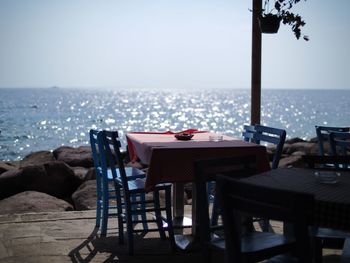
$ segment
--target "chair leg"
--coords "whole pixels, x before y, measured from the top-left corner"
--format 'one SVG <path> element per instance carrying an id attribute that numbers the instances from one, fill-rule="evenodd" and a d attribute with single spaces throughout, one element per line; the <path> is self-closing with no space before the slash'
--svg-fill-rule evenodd
<path id="1" fill-rule="evenodd" d="M 117 187 L 116 185 L 116 191 L 117 209 L 118 227 L 118 232 L 119 244 L 123 244 L 124 242 L 124 228 L 123 209 L 121 193 L 121 190 L 118 185 Z"/>
<path id="2" fill-rule="evenodd" d="M 101 221 L 100 223 L 101 219 L 101 202 L 98 198 L 96 205 L 96 221 L 95 225 L 98 229 L 100 227 Z"/>
<path id="3" fill-rule="evenodd" d="M 220 206 L 218 202 L 218 198 L 214 198 L 212 212 L 211 221 L 211 225 L 214 226 L 218 224 L 219 214 L 220 216 L 221 211 Z"/>
<path id="4" fill-rule="evenodd" d="M 160 191 L 156 190 L 152 193 L 154 193 L 154 201 L 155 215 L 159 232 L 161 239 L 166 239 L 166 237 L 163 226 L 163 222 L 160 209 L 159 192 Z"/>
<path id="5" fill-rule="evenodd" d="M 133 255 L 134 253 L 134 244 L 133 229 L 133 225 L 132 214 L 130 213 L 131 209 L 130 205 L 129 207 L 126 207 L 126 220 L 127 236 L 127 240 L 129 255 Z"/>
<path id="6" fill-rule="evenodd" d="M 109 200 L 108 196 L 104 195 L 103 199 L 102 212 L 102 221 L 101 232 L 101 236 L 106 236 L 107 232 L 108 223 L 109 209 Z"/>
<path id="7" fill-rule="evenodd" d="M 148 230 L 147 217 L 146 212 L 144 212 L 141 214 L 141 218 L 143 222 L 142 225 L 143 223 L 143 228 L 146 232 Z M 146 206 L 145 201 L 146 201 L 146 197 L 145 193 L 141 193 L 140 196 L 140 198 L 142 202 L 141 206 L 141 210 L 144 211 L 146 210 Z"/>
<path id="8" fill-rule="evenodd" d="M 318 237 L 314 238 L 314 255 L 315 263 L 322 263 L 323 261 L 323 250 L 322 252 L 323 247 L 322 243 L 323 243 L 321 238 L 316 238 Z"/>

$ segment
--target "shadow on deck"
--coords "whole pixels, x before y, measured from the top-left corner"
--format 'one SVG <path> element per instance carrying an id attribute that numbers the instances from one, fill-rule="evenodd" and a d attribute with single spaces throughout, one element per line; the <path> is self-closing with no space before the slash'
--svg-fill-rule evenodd
<path id="1" fill-rule="evenodd" d="M 76 211 L 72 212 L 32 213 L 28 214 L 8 215 L 0 216 L 0 262 L 102 262 L 123 262 L 162 263 L 169 262 L 174 263 L 201 262 L 200 252 L 194 252 L 172 251 L 168 240 L 161 240 L 157 232 L 148 234 L 144 236 L 137 236 L 135 239 L 135 256 L 129 256 L 127 250 L 127 245 L 118 245 L 116 226 L 114 220 L 110 220 L 112 223 L 109 229 L 107 237 L 100 237 L 95 228 L 95 211 Z M 324 258 L 324 262 L 339 262 L 339 251 L 331 250 L 327 250 Z M 217 256 L 213 262 L 219 262 Z"/>

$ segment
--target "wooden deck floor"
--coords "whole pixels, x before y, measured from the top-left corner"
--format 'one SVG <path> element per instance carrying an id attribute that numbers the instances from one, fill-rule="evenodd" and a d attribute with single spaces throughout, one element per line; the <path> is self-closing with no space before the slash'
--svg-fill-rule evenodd
<path id="1" fill-rule="evenodd" d="M 199 252 L 181 252 L 183 251 L 172 252 L 170 246 L 169 242 L 160 239 L 157 233 L 148 234 L 144 237 L 137 237 L 135 243 L 135 256 L 129 256 L 125 245 L 119 245 L 117 240 L 115 224 L 110 227 L 108 236 L 103 238 L 96 234 L 94 229 L 95 221 L 95 211 L 84 211 L 76 212 L 46 213 L 36 213 L 17 215 L 10 215 L 0 216 L 0 262 L 36 262 L 124 262 L 163 263 L 168 262 L 175 263 L 200 262 L 200 256 Z M 324 262 L 339 262 L 339 256 L 340 251 L 334 250 L 327 250 L 324 258 Z M 219 262 L 216 258 L 215 262 Z"/>

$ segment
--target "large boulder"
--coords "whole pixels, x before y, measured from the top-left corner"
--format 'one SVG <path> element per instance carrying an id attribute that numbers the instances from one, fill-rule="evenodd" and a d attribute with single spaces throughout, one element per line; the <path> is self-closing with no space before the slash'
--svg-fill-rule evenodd
<path id="1" fill-rule="evenodd" d="M 33 191 L 26 191 L 17 194 L 6 199 L 0 200 L 0 214 L 13 214 L 17 213 L 40 212 L 46 212 L 65 211 L 69 211 L 73 210 L 73 206 L 67 202 L 63 200 L 54 197 L 47 194 Z"/>
<path id="2" fill-rule="evenodd" d="M 96 209 L 96 202 L 97 198 L 96 187 L 96 180 L 87 180 L 89 181 L 85 181 L 81 186 L 80 184 L 79 188 L 73 193 L 72 198 L 73 202 L 76 210 L 85 210 Z"/>
<path id="3" fill-rule="evenodd" d="M 91 148 L 88 146 L 81 146 L 77 148 L 67 146 L 63 146 L 54 150 L 53 153 L 57 161 L 58 160 L 67 163 L 68 165 L 73 167 L 77 166 L 89 168 L 93 166 L 93 162 Z"/>
<path id="4" fill-rule="evenodd" d="M 294 152 L 304 152 L 305 154 L 312 155 L 312 154 L 314 155 L 318 154 L 318 147 L 316 143 L 304 142 L 295 142 L 297 143 L 290 144 L 286 153 L 290 155 Z"/>
<path id="5" fill-rule="evenodd" d="M 50 151 L 39 151 L 30 154 L 23 158 L 20 162 L 20 167 L 23 167 L 33 165 L 39 165 L 49 162 L 56 160 L 52 152 Z"/>
<path id="6" fill-rule="evenodd" d="M 25 191 L 36 191 L 45 193 L 63 199 L 69 199 L 74 191 L 76 190 L 80 183 L 71 168 L 63 162 L 53 161 L 54 162 L 49 162 L 42 165 L 33 165 L 11 170 L 2 174 L 0 177 L 0 199 L 6 198 L 17 193 Z"/>
<path id="7" fill-rule="evenodd" d="M 290 144 L 292 144 L 300 142 L 306 142 L 304 139 L 297 137 L 293 138 L 290 139 L 286 140 L 285 139 L 285 143 Z"/>

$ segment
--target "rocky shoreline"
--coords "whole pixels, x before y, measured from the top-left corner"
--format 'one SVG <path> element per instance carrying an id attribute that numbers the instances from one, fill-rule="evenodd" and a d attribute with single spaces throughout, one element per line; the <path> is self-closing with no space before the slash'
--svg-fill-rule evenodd
<path id="1" fill-rule="evenodd" d="M 88 145 L 75 148 L 67 146 L 63 146 L 51 151 L 41 151 L 30 154 L 20 161 L 0 161 L 0 214 L 8 214 L 32 212 L 53 212 L 79 210 L 77 211 L 96 209 L 96 180 L 91 153 L 91 149 Z M 301 160 L 301 156 L 306 154 L 311 155 L 318 155 L 318 150 L 317 139 L 313 139 L 306 141 L 299 138 L 294 138 L 286 141 L 283 150 L 283 154 L 279 165 L 280 167 L 295 166 L 302 166 Z M 274 152 L 274 147 L 267 147 L 270 157 Z M 191 197 L 187 188 L 188 198 Z M 128 163 L 128 165 L 140 165 Z M 185 201 L 189 203 L 190 199 Z"/>

